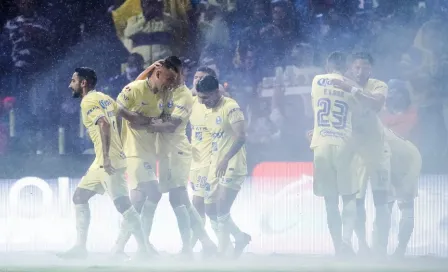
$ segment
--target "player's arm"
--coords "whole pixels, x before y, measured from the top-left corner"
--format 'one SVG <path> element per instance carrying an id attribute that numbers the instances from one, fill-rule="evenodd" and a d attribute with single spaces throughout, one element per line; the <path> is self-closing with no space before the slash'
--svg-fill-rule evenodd
<path id="1" fill-rule="evenodd" d="M 224 156 L 221 162 L 218 163 L 215 175 L 218 177 L 221 177 L 225 175 L 228 166 L 228 162 L 239 152 L 244 145 L 246 141 L 246 126 L 244 117 L 243 113 L 239 107 L 230 110 L 227 116 L 233 132 L 232 136 L 234 141 L 228 152 Z"/>
<path id="2" fill-rule="evenodd" d="M 162 60 L 160 60 L 155 62 L 148 67 L 141 73 L 138 76 L 135 80 L 143 80 L 148 78 L 151 73 L 152 73 L 154 69 L 161 67 L 162 64 L 161 63 Z"/>
<path id="3" fill-rule="evenodd" d="M 357 100 L 362 104 L 371 109 L 378 112 L 383 108 L 386 100 L 387 85 L 383 83 L 376 86 L 373 93 L 364 92 L 362 88 L 359 88 L 348 83 L 348 82 L 337 79 L 333 79 L 332 84 L 333 86 L 342 90 L 348 92 L 352 93 Z"/>
<path id="4" fill-rule="evenodd" d="M 99 125 L 101 139 L 101 143 L 103 154 L 102 154 L 104 162 L 103 166 L 105 170 L 108 174 L 113 174 L 116 170 L 112 167 L 109 155 L 111 134 L 109 122 L 107 120 L 103 110 L 102 111 L 100 107 L 96 101 L 91 99 L 85 98 L 81 104 L 81 110 L 83 111 L 83 115 L 86 120 L 85 121 L 86 124 L 95 125 Z"/>
<path id="5" fill-rule="evenodd" d="M 135 94 L 132 88 L 132 83 L 126 86 L 122 91 L 117 98 L 117 103 L 118 107 L 117 112 L 117 116 L 125 119 L 131 123 L 131 124 L 136 126 L 141 125 L 148 125 L 152 120 L 152 118 L 144 116 L 136 112 L 130 111 L 135 105 Z"/>
<path id="6" fill-rule="evenodd" d="M 169 115 L 162 115 L 162 122 L 153 122 L 148 126 L 148 130 L 151 132 L 169 133 L 173 133 L 179 126 L 184 120 L 189 120 L 191 114 L 191 110 L 193 105 L 193 100 L 191 94 L 187 94 L 189 95 L 184 95 L 175 101 L 174 102 L 174 107 L 173 112 Z"/>

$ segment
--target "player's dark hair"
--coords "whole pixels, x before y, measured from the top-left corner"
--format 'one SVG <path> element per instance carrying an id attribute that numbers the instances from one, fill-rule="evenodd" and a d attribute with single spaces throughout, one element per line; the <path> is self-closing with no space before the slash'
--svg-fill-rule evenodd
<path id="1" fill-rule="evenodd" d="M 182 61 L 176 56 L 170 56 L 166 58 L 165 58 L 162 63 L 165 68 L 175 71 L 177 73 L 179 73 L 182 69 Z"/>
<path id="2" fill-rule="evenodd" d="M 369 53 L 365 52 L 355 52 L 357 53 L 353 53 L 351 57 L 351 62 L 354 62 L 356 60 L 364 60 L 368 61 L 371 65 L 374 65 L 374 60 L 372 56 Z"/>
<path id="3" fill-rule="evenodd" d="M 86 67 L 79 67 L 75 69 L 75 71 L 80 78 L 87 81 L 87 82 L 93 89 L 96 85 L 97 81 L 97 77 L 96 73 L 92 68 Z"/>
<path id="4" fill-rule="evenodd" d="M 197 68 L 196 72 L 202 72 L 212 76 L 216 78 L 217 78 L 216 72 L 211 68 L 206 66 L 201 66 Z"/>
<path id="5" fill-rule="evenodd" d="M 327 63 L 332 66 L 332 68 L 342 72 L 345 72 L 346 69 L 347 59 L 345 54 L 339 51 L 335 51 L 330 54 L 327 59 Z"/>
<path id="6" fill-rule="evenodd" d="M 208 93 L 216 91 L 219 89 L 219 83 L 216 77 L 215 77 L 211 75 L 206 75 L 197 83 L 196 88 L 197 91 L 203 93 Z"/>

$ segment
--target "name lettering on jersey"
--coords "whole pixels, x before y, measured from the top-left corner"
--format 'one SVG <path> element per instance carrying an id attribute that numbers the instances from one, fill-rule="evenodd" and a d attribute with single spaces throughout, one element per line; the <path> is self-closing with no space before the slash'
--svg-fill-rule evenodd
<path id="1" fill-rule="evenodd" d="M 90 115 L 93 111 L 101 109 L 99 107 L 95 106 L 94 107 L 87 111 L 87 115 Z"/>
<path id="2" fill-rule="evenodd" d="M 241 111 L 241 109 L 239 108 L 234 108 L 230 110 L 228 114 L 228 116 L 233 113 L 237 111 Z"/>
<path id="3" fill-rule="evenodd" d="M 198 131 L 199 132 L 208 131 L 206 127 L 200 126 L 192 126 L 192 130 Z"/>
<path id="4" fill-rule="evenodd" d="M 187 111 L 187 108 L 181 105 L 176 104 L 175 107 L 183 111 Z M 168 108 L 170 108 L 169 105 L 168 103 Z"/>
<path id="5" fill-rule="evenodd" d="M 345 92 L 341 90 L 328 89 L 324 89 L 324 94 L 330 96 L 335 96 L 339 97 L 344 98 L 345 94 Z"/>
<path id="6" fill-rule="evenodd" d="M 222 122 L 222 118 L 219 116 L 217 116 L 216 119 L 216 124 L 221 124 Z"/>
<path id="7" fill-rule="evenodd" d="M 329 130 L 327 129 L 325 129 L 321 131 L 320 134 L 323 137 L 330 137 L 341 138 L 345 138 L 345 133 Z"/>
<path id="8" fill-rule="evenodd" d="M 109 100 L 100 100 L 99 103 L 102 108 L 105 109 L 113 103 Z"/>
<path id="9" fill-rule="evenodd" d="M 126 86 L 125 89 L 125 91 L 130 92 L 131 90 L 132 89 L 128 86 Z"/>

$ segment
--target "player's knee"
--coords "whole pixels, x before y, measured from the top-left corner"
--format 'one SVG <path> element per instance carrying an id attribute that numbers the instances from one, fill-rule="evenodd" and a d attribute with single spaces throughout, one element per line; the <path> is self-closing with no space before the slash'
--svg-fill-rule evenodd
<path id="1" fill-rule="evenodd" d="M 389 195 L 388 191 L 376 191 L 372 193 L 374 202 L 375 207 L 376 206 L 387 205 L 389 201 Z"/>
<path id="2" fill-rule="evenodd" d="M 85 189 L 80 188 L 76 188 L 75 193 L 74 192 L 72 200 L 75 205 L 87 204 L 90 199 L 90 198 L 96 193 Z"/>
<path id="3" fill-rule="evenodd" d="M 157 204 L 160 200 L 162 196 L 158 187 L 157 183 L 155 181 L 153 182 L 143 182 L 139 184 L 138 189 L 139 191 L 143 192 L 150 202 Z"/>
<path id="4" fill-rule="evenodd" d="M 174 208 L 178 207 L 182 205 L 188 205 L 189 203 L 188 194 L 185 187 L 180 187 L 172 189 L 169 192 L 169 201 L 172 207 Z"/>
<path id="5" fill-rule="evenodd" d="M 203 217 L 205 213 L 205 209 L 204 198 L 199 196 L 193 196 L 193 205 L 201 216 Z"/>
<path id="6" fill-rule="evenodd" d="M 216 204 L 206 204 L 205 207 L 205 212 L 208 217 L 212 220 L 216 221 L 217 219 L 217 209 Z"/>
<path id="7" fill-rule="evenodd" d="M 135 209 L 140 213 L 146 200 L 146 195 L 142 192 L 138 190 L 134 189 L 135 190 L 131 190 L 130 197 L 131 195 L 130 200 Z"/>
<path id="8" fill-rule="evenodd" d="M 118 212 L 122 214 L 130 208 L 132 204 L 131 203 L 130 198 L 127 196 L 121 196 L 123 197 L 118 197 L 118 198 L 114 200 L 114 204 Z"/>

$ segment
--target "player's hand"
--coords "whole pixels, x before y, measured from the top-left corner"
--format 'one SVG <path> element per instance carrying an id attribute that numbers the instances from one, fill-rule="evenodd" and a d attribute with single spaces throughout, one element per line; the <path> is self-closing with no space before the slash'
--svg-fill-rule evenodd
<path id="1" fill-rule="evenodd" d="M 115 174 L 115 168 L 112 166 L 111 161 L 109 157 L 105 157 L 104 160 L 103 167 L 107 174 L 111 175 Z"/>
<path id="2" fill-rule="evenodd" d="M 341 80 L 337 79 L 332 79 L 331 82 L 331 84 L 335 87 L 347 92 L 351 92 L 352 86 L 351 86 L 345 82 Z"/>
<path id="3" fill-rule="evenodd" d="M 217 178 L 220 178 L 224 176 L 226 172 L 228 165 L 228 160 L 224 159 L 222 161 L 218 163 L 217 168 L 215 174 Z"/>

